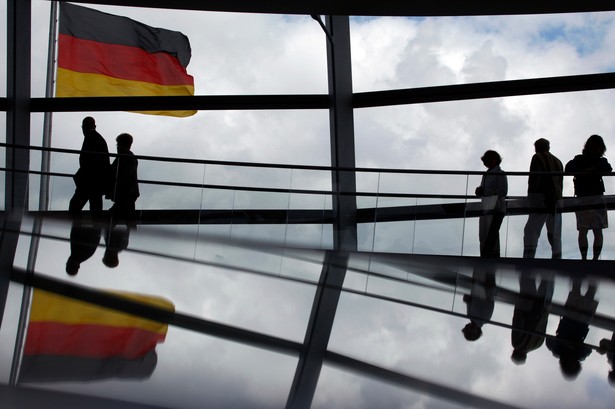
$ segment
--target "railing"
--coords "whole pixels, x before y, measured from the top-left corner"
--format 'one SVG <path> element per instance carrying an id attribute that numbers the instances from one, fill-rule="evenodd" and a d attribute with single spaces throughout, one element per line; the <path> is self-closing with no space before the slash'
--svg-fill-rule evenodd
<path id="1" fill-rule="evenodd" d="M 473 193 L 484 172 L 471 171 L 419 170 L 359 168 L 352 169 L 321 166 L 304 166 L 138 156 L 141 197 L 137 201 L 139 224 L 161 226 L 194 225 L 203 231 L 207 229 L 230 238 L 256 238 L 274 243 L 329 249 L 332 245 L 332 196 L 338 193 L 331 188 L 331 172 L 354 172 L 357 183 L 357 241 L 359 251 L 472 256 L 479 256 L 478 221 L 481 214 L 480 200 Z M 508 257 L 523 257 L 523 231 L 530 209 L 526 203 L 527 172 L 506 172 L 509 188 L 507 199 L 508 210 L 500 231 L 501 255 Z M 75 187 L 71 176 L 77 167 L 77 150 L 50 148 L 52 165 L 58 170 L 50 173 L 49 212 L 53 215 L 63 216 Z M 572 196 L 572 174 L 565 174 L 565 198 L 560 209 L 562 213 L 562 246 L 564 258 L 579 259 L 575 213 L 575 200 Z M 41 172 L 32 170 L 30 180 L 30 210 L 38 209 L 38 186 Z M 606 229 L 602 259 L 614 259 L 615 255 L 611 245 L 615 240 L 610 230 Z M 550 248 L 543 230 L 536 257 L 551 258 Z M 605 177 L 606 193 L 615 191 L 612 178 Z M 607 195 L 606 200 L 609 210 L 615 206 L 615 198 Z M 22 148 L 37 152 L 44 148 L 30 146 Z M 592 239 L 590 232 L 590 257 Z"/>

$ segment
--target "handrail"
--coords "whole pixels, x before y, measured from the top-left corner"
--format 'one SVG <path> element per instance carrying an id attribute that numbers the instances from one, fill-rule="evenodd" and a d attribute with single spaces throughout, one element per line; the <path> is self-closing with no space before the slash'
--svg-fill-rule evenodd
<path id="1" fill-rule="evenodd" d="M 404 169 L 398 168 L 378 168 L 356 167 L 343 167 L 315 165 L 283 164 L 260 162 L 226 161 L 218 160 L 183 158 L 158 156 L 144 155 L 134 155 L 137 159 L 149 161 L 213 165 L 243 167 L 253 167 L 279 169 L 308 170 L 323 171 L 344 171 L 360 173 L 384 173 L 417 174 L 472 175 L 486 175 L 488 171 L 457 170 Z M 0 141 L 0 147 L 41 151 L 46 151 L 59 153 L 80 154 L 81 150 L 62 148 L 49 148 L 31 145 L 7 144 Z M 503 171 L 504 174 L 510 176 L 523 176 L 543 174 L 568 176 L 572 176 L 582 174 L 582 172 L 553 172 Z M 115 157 L 120 156 L 116 153 L 109 152 L 109 157 Z M 605 173 L 601 176 L 610 176 L 615 175 L 615 173 Z M 89 152 L 93 154 L 102 154 L 99 152 Z M 4 168 L 3 170 L 13 170 Z M 61 173 L 56 176 L 62 176 Z"/>
<path id="2" fill-rule="evenodd" d="M 440 199 L 456 199 L 460 200 L 475 199 L 480 199 L 474 195 L 432 194 L 409 193 L 365 192 L 366 191 L 346 192 L 331 190 L 307 189 L 280 188 L 258 187 L 230 185 L 205 184 L 201 183 L 176 182 L 140 179 L 137 181 L 141 184 L 193 188 L 261 192 L 273 193 L 296 194 L 327 195 L 339 194 L 343 196 L 394 198 Z M 72 178 L 73 174 L 57 172 L 44 172 L 36 170 L 17 170 L 4 167 L 0 167 L 0 171 L 40 175 L 44 174 L 50 176 Z M 509 195 L 505 197 L 509 200 L 524 200 L 527 196 Z M 449 174 L 445 171 L 438 171 L 438 174 Z M 523 175 L 529 174 L 529 172 L 516 172 Z M 611 195 L 605 195 L 607 198 L 615 196 Z M 572 175 L 572 173 L 563 173 L 566 175 Z M 573 198 L 565 196 L 563 199 Z M 615 174 L 608 174 L 614 177 Z M 476 174 L 483 174 L 484 172 Z"/>

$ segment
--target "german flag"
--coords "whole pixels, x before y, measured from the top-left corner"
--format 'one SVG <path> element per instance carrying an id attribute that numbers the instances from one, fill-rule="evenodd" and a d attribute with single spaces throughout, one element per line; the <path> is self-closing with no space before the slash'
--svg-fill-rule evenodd
<path id="1" fill-rule="evenodd" d="M 168 325 L 59 295 L 42 290 L 35 289 L 33 295 L 30 317 L 19 378 L 21 382 L 84 381 L 111 378 L 148 378 L 154 371 L 157 361 L 155 349 L 158 343 L 164 342 L 166 336 Z M 115 293 L 120 296 L 135 301 L 173 311 L 175 306 L 164 298 L 131 293 Z"/>
<path id="2" fill-rule="evenodd" d="M 180 32 L 151 27 L 126 17 L 118 16 L 64 2 L 61 2 L 60 7 L 56 92 L 56 97 L 119 96 L 185 96 L 194 95 L 194 81 L 192 76 L 188 75 L 186 69 L 191 57 L 191 50 L 188 38 Z M 194 115 L 196 111 L 144 111 L 141 113 L 184 117 Z"/>

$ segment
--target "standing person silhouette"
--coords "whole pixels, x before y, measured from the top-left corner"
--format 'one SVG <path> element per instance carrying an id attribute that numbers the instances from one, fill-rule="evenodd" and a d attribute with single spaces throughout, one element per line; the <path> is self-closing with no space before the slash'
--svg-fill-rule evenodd
<path id="1" fill-rule="evenodd" d="M 505 215 L 506 209 L 506 203 L 505 199 L 508 189 L 507 178 L 500 166 L 502 160 L 500 155 L 495 151 L 489 150 L 480 158 L 487 169 L 487 173 L 483 175 L 481 183 L 476 189 L 475 194 L 482 199 L 482 215 L 479 220 L 479 231 L 480 253 L 480 257 L 500 257 L 500 249 L 499 230 Z"/>
<path id="2" fill-rule="evenodd" d="M 528 203 L 531 209 L 524 230 L 524 258 L 534 258 L 542 228 L 546 224 L 548 240 L 551 246 L 553 259 L 561 259 L 561 215 L 558 211 L 558 203 L 562 199 L 563 175 L 554 175 L 542 174 L 546 172 L 563 172 L 563 166 L 561 161 L 550 153 L 550 142 L 546 139 L 542 138 L 535 141 L 535 151 L 530 164 L 530 174 L 528 178 Z"/>
<path id="3" fill-rule="evenodd" d="M 138 161 L 130 149 L 133 142 L 133 137 L 127 133 L 122 133 L 116 137 L 118 155 L 113 162 L 111 166 L 112 187 L 106 197 L 115 202 L 110 210 L 113 220 L 113 226 L 119 222 L 123 222 L 133 228 L 135 213 L 135 203 L 140 194 L 139 192 L 137 172 Z"/>
<path id="4" fill-rule="evenodd" d="M 109 176 L 109 153 L 106 141 L 96 130 L 95 118 L 87 117 L 82 120 L 82 129 L 84 138 L 79 159 L 79 168 L 73 178 L 76 186 L 75 192 L 69 203 L 69 213 L 73 216 L 79 216 L 83 208 L 88 200 L 91 213 L 94 218 L 100 218 L 102 215 L 102 196 L 108 190 Z"/>
<path id="5" fill-rule="evenodd" d="M 604 156 L 606 147 L 602 137 L 594 134 L 586 141 L 582 154 L 576 156 L 565 166 L 565 171 L 577 173 L 574 177 L 574 184 L 576 203 L 579 208 L 576 212 L 579 249 L 583 260 L 587 260 L 588 248 L 588 231 L 592 230 L 594 236 L 593 249 L 593 259 L 598 261 L 603 245 L 603 229 L 608 227 L 608 219 L 604 193 L 605 189 L 602 174 L 612 172 L 612 167 Z"/>

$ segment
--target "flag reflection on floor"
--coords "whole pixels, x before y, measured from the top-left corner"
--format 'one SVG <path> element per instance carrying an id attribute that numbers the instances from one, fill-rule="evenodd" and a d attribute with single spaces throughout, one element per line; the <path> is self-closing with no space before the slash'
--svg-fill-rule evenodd
<path id="1" fill-rule="evenodd" d="M 30 315 L 19 378 L 19 382 L 42 382 L 89 381 L 113 378 L 136 379 L 144 379 L 151 376 L 157 364 L 156 345 L 165 341 L 168 324 L 154 321 L 59 295 L 36 288 L 33 293 Z M 120 293 L 113 294 L 138 302 L 174 312 L 174 304 L 161 297 L 124 292 Z"/>

